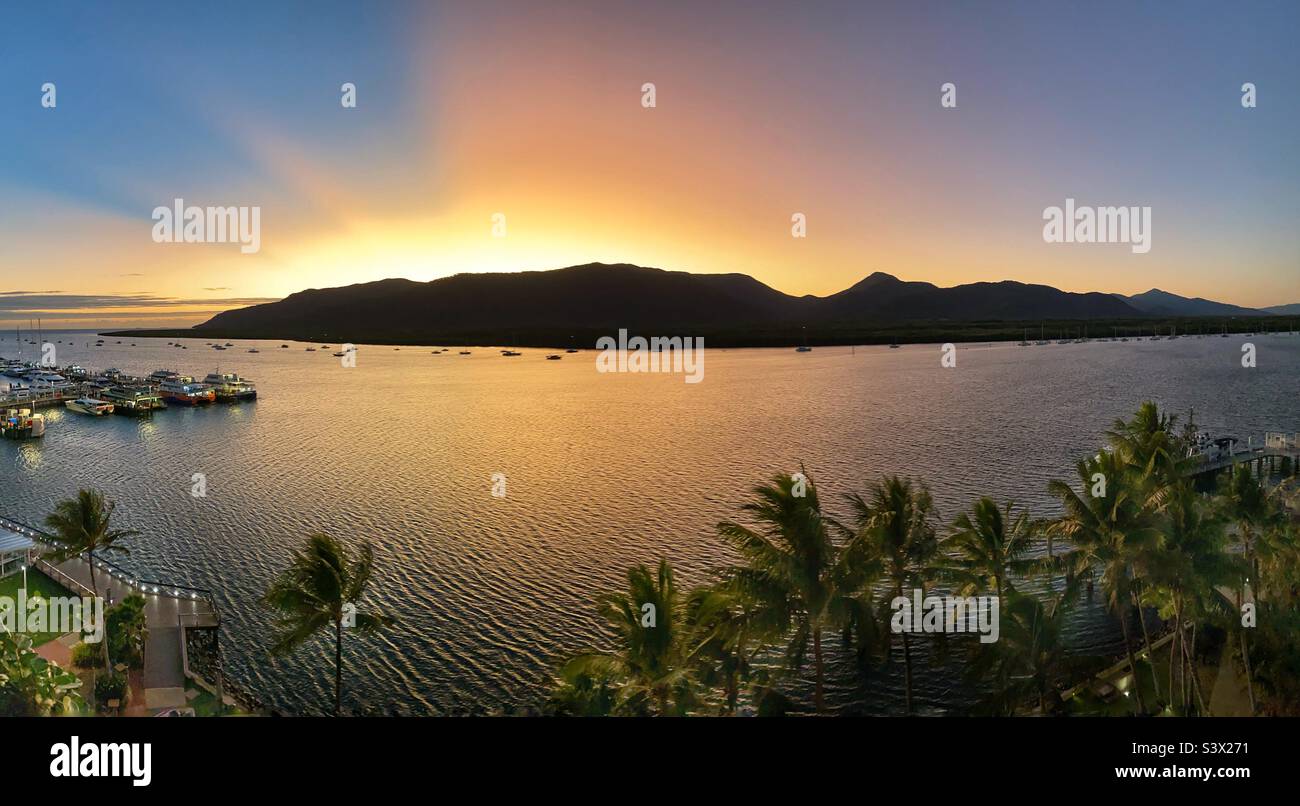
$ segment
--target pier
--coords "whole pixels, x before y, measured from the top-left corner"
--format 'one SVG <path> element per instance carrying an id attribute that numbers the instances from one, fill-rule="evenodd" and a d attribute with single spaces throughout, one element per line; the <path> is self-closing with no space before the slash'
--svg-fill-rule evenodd
<path id="1" fill-rule="evenodd" d="M 1256 447 L 1249 444 L 1243 448 L 1230 450 L 1211 457 L 1204 457 L 1200 463 L 1191 468 L 1188 475 L 1199 475 L 1233 468 L 1238 464 L 1256 463 L 1256 475 L 1261 475 L 1266 462 L 1271 470 L 1276 470 L 1278 460 L 1289 458 L 1293 463 L 1300 462 L 1300 433 L 1288 438 L 1285 434 L 1266 433 L 1265 445 Z"/>
<path id="2" fill-rule="evenodd" d="M 30 539 L 36 545 L 29 553 L 29 564 L 78 595 L 91 596 L 96 588 L 108 607 L 134 594 L 144 598 L 147 629 L 144 651 L 143 688 L 144 702 L 131 705 L 155 710 L 186 707 L 185 680 L 190 676 L 186 651 L 186 631 L 191 630 L 218 630 L 221 616 L 209 590 L 139 576 L 109 561 L 98 558 L 94 559 L 94 585 L 91 578 L 91 561 L 84 556 L 75 556 L 56 562 L 46 559 L 63 548 L 55 538 L 30 526 L 5 518 L 0 518 L 0 528 Z"/>

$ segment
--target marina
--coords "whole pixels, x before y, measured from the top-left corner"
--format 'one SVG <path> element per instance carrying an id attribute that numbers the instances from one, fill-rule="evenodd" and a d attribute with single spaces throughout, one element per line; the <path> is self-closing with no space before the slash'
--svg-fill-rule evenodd
<path id="1" fill-rule="evenodd" d="M 101 416 L 114 413 L 126 416 L 144 416 L 169 406 L 193 406 L 216 402 L 233 403 L 257 400 L 257 390 L 253 382 L 234 373 L 211 372 L 200 382 L 172 370 L 158 370 L 147 376 L 130 376 L 114 368 L 96 373 L 75 365 L 67 367 L 39 367 L 26 363 L 0 358 L 0 373 L 10 380 L 0 392 L 0 410 L 9 411 L 11 421 L 0 433 L 7 436 L 18 431 L 17 419 L 22 415 L 30 420 L 36 410 L 58 406 L 88 416 Z M 28 436 L 40 436 L 29 431 Z"/>
<path id="2" fill-rule="evenodd" d="M 495 345 L 436 363 L 425 349 L 360 349 L 356 367 L 305 350 L 305 342 L 242 341 L 231 370 L 258 380 L 256 405 L 171 406 L 152 417 L 130 418 L 113 395 L 91 390 L 90 397 L 115 402 L 114 415 L 91 418 L 59 406 L 41 407 L 49 428 L 43 440 L 0 441 L 0 512 L 37 525 L 55 502 L 90 484 L 117 503 L 122 526 L 143 532 L 120 566 L 149 579 L 161 576 L 210 590 L 221 614 L 224 668 L 276 711 L 321 714 L 333 677 L 312 658 L 267 661 L 268 615 L 258 601 L 302 534 L 319 530 L 374 542 L 376 607 L 394 613 L 434 613 L 429 630 L 403 624 L 386 640 L 361 638 L 345 657 L 346 677 L 373 681 L 352 707 L 386 713 L 477 713 L 537 704 L 560 657 L 598 643 L 603 633 L 590 598 L 623 583 L 629 565 L 666 555 L 690 585 L 731 558 L 711 533 L 766 473 L 804 463 L 833 507 L 880 473 L 901 473 L 927 481 L 945 521 L 980 494 L 1017 502 L 1039 518 L 1057 512 L 1046 484 L 1069 473 L 1121 415 L 1142 399 L 1157 399 L 1184 424 L 1191 408 L 1200 430 L 1228 442 L 1229 454 L 1207 452 L 1206 471 L 1283 462 L 1265 435 L 1299 430 L 1300 339 L 1259 338 L 1259 367 L 1241 368 L 1240 338 L 1180 338 L 1175 341 L 1071 344 L 1031 350 L 1008 343 L 959 345 L 959 370 L 940 370 L 937 345 L 820 346 L 805 355 L 789 350 L 719 350 L 710 354 L 708 378 L 688 393 L 664 375 L 601 376 L 588 353 L 552 362 L 527 347 L 521 362 L 501 361 Z M 141 383 L 142 402 L 158 392 L 148 376 L 163 366 L 207 380 L 162 339 L 128 339 L 96 349 L 75 335 L 76 349 L 60 349 L 64 365 L 116 367 L 89 375 L 115 384 Z M 858 689 L 854 659 L 834 642 L 827 673 L 841 682 L 828 695 L 831 706 L 859 713 L 898 713 L 894 678 Z M 1113 656 L 1119 641 L 1114 619 L 1095 601 L 1070 620 L 1069 641 L 1080 652 Z M 952 688 L 953 671 L 918 662 L 916 698 L 923 713 L 962 708 L 968 695 Z M 381 415 L 337 418 L 362 399 L 382 401 Z M 498 471 L 508 477 L 508 497 L 494 498 L 487 480 Z M 206 474 L 207 496 L 191 496 L 194 473 Z M 617 436 L 607 432 L 611 412 L 623 412 Z M 0 354 L 14 354 L 11 332 Z"/>

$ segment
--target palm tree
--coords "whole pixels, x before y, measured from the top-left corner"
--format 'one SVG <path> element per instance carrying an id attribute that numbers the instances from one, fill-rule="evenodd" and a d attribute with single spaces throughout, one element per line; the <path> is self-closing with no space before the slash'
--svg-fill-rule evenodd
<path id="1" fill-rule="evenodd" d="M 1261 483 L 1252 476 L 1248 462 L 1234 472 L 1222 486 L 1219 498 L 1223 514 L 1236 525 L 1248 568 L 1245 583 L 1258 587 L 1259 568 L 1257 542 L 1259 535 L 1267 531 L 1278 519 L 1277 509 L 1270 500 Z M 1256 710 L 1252 672 L 1245 629 L 1238 625 L 1237 629 L 1252 713 Z M 1237 608 L 1241 608 L 1245 599 L 1244 585 L 1239 585 Z"/>
<path id="2" fill-rule="evenodd" d="M 931 495 L 925 486 L 896 476 L 881 479 L 869 488 L 865 497 L 855 494 L 849 499 L 857 520 L 859 539 L 864 540 L 869 548 L 871 562 L 879 565 L 894 597 L 904 597 L 907 588 L 921 589 L 934 573 L 938 547 L 936 532 L 932 522 L 933 506 Z M 910 715 L 912 711 L 912 670 L 909 635 L 905 630 L 901 633 L 904 661 L 905 711 Z M 881 603 L 882 608 L 889 607 L 887 599 Z"/>
<path id="3" fill-rule="evenodd" d="M 1137 669 L 1129 623 L 1129 611 L 1134 602 L 1133 563 L 1140 553 L 1161 538 L 1151 519 L 1149 503 L 1144 496 L 1148 484 L 1119 452 L 1104 451 L 1092 459 L 1078 462 L 1076 471 L 1085 493 L 1080 495 L 1064 481 L 1052 480 L 1048 490 L 1062 502 L 1065 513 L 1058 521 L 1058 530 L 1072 540 L 1075 549 L 1068 555 L 1074 576 L 1089 573 L 1096 567 L 1100 569 L 1102 589 L 1106 592 L 1109 606 L 1120 622 L 1129 664 L 1133 672 L 1138 709 L 1145 714 L 1146 708 L 1137 676 Z"/>
<path id="4" fill-rule="evenodd" d="M 1241 578 L 1245 572 L 1244 562 L 1226 552 L 1225 520 L 1217 513 L 1203 506 L 1190 480 L 1182 480 L 1170 493 L 1160 523 L 1163 540 L 1143 552 L 1138 562 L 1147 581 L 1146 603 L 1157 606 L 1164 617 L 1173 619 L 1174 631 L 1169 648 L 1168 689 L 1172 706 L 1176 700 L 1183 714 L 1189 713 L 1191 697 L 1194 693 L 1204 714 L 1206 710 L 1196 667 L 1194 640 L 1197 622 L 1201 619 L 1224 616 L 1228 610 L 1219 588 Z M 1180 683 L 1175 697 L 1174 676 L 1176 660 Z M 1187 639 L 1190 622 L 1192 642 Z"/>
<path id="5" fill-rule="evenodd" d="M 1156 490 L 1177 484 L 1190 461 L 1185 455 L 1184 437 L 1176 435 L 1177 417 L 1161 413 L 1154 402 L 1147 401 L 1140 406 L 1131 420 L 1117 419 L 1107 433 L 1111 449 L 1138 471 L 1139 476 L 1147 481 Z"/>
<path id="6" fill-rule="evenodd" d="M 1042 564 L 1027 557 L 1036 534 L 1036 529 L 1027 512 L 1013 513 L 1013 503 L 1007 502 L 1001 510 L 993 499 L 982 496 L 969 511 L 961 513 L 954 522 L 951 530 L 943 545 L 944 551 L 952 556 L 942 573 L 955 584 L 958 593 L 965 595 L 992 590 L 1000 599 L 1011 587 L 1010 575 L 1024 576 L 1038 569 Z"/>
<path id="7" fill-rule="evenodd" d="M 723 693 L 722 714 L 733 715 L 737 708 L 741 683 L 749 681 L 755 672 L 754 658 L 764 647 L 767 639 L 779 638 L 779 624 L 770 623 L 772 612 L 759 606 L 735 586 L 725 580 L 720 583 L 696 588 L 687 597 L 686 611 L 689 630 L 689 660 L 700 682 L 708 688 L 721 687 Z"/>
<path id="8" fill-rule="evenodd" d="M 968 677 L 991 681 L 991 692 L 980 704 L 980 710 L 987 710 L 996 715 L 1013 716 L 1021 705 L 1031 699 L 1037 702 L 1040 714 L 1048 714 L 1059 701 L 1055 695 L 1056 684 L 1068 678 L 1074 665 L 1063 638 L 1063 624 L 1069 610 L 1078 599 L 1077 579 L 1044 601 L 1009 589 L 1005 607 L 1000 610 L 1000 633 L 998 642 L 977 645 L 968 670 Z"/>
<path id="9" fill-rule="evenodd" d="M 632 714 L 685 715 L 694 703 L 694 690 L 683 642 L 685 629 L 685 607 L 674 583 L 672 567 L 662 559 L 655 573 L 642 564 L 628 570 L 626 593 L 604 594 L 598 600 L 597 611 L 615 633 L 618 647 L 612 652 L 582 654 L 568 661 L 560 670 L 560 684 L 551 696 L 551 706 L 562 714 L 591 715 L 603 713 Z"/>
<path id="10" fill-rule="evenodd" d="M 744 563 L 726 573 L 735 590 L 750 600 L 766 628 L 789 638 L 786 654 L 787 668 L 801 668 L 811 642 L 815 683 L 815 707 L 818 713 L 825 712 L 823 636 L 827 629 L 844 629 L 856 633 L 861 647 L 875 635 L 870 606 L 863 596 L 878 566 L 870 564 L 863 537 L 851 533 L 822 512 L 816 484 L 806 475 L 779 474 L 768 484 L 753 488 L 757 499 L 741 507 L 756 523 L 754 528 L 728 521 L 717 524 L 718 533 L 739 553 Z"/>
<path id="11" fill-rule="evenodd" d="M 92 594 L 95 599 L 99 599 L 96 572 L 96 554 L 129 554 L 129 550 L 120 541 L 138 535 L 138 531 L 111 529 L 111 520 L 116 504 L 107 500 L 96 490 L 81 489 L 75 499 L 66 499 L 57 504 L 54 511 L 45 518 L 45 525 L 58 540 L 59 546 L 50 559 L 56 563 L 85 553 L 89 560 Z M 101 640 L 105 670 L 112 675 L 112 666 L 108 651 L 108 640 Z"/>
<path id="12" fill-rule="evenodd" d="M 345 627 L 366 634 L 394 624 L 394 619 L 374 612 L 361 612 L 358 608 L 372 573 L 373 557 L 371 546 L 363 543 L 355 558 L 344 544 L 329 535 L 318 533 L 310 536 L 303 547 L 294 553 L 290 565 L 273 580 L 263 598 L 264 604 L 276 611 L 276 635 L 271 651 L 278 656 L 291 653 L 321 630 L 333 625 L 335 644 L 335 684 L 334 713 L 337 717 L 341 711 L 343 631 Z"/>

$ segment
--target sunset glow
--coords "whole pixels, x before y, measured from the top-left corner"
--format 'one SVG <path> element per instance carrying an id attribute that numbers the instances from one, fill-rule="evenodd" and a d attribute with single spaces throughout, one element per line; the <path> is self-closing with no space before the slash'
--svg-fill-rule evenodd
<path id="1" fill-rule="evenodd" d="M 1291 137 L 1300 114 L 1287 48 L 1260 45 L 1297 34 L 1295 9 L 1240 19 L 1228 9 L 1183 22 L 1159 53 L 1144 47 L 1144 25 L 1116 20 L 1145 12 L 1122 5 L 1038 16 L 1032 4 L 944 10 L 944 24 L 933 24 L 924 10 L 812 12 L 791 6 L 645 9 L 632 5 L 600 18 L 584 3 L 545 11 L 502 3 L 492 11 L 390 6 L 353 25 L 332 24 L 348 7 L 266 12 L 228 32 L 249 42 L 248 52 L 216 46 L 230 22 L 215 8 L 202 24 L 156 36 L 166 21 L 68 3 L 37 11 L 5 44 L 12 57 L 3 98 L 18 118 L 0 136 L 10 160 L 0 180 L 0 255 L 8 291 L 154 296 L 158 305 L 0 300 L 0 323 L 55 318 L 69 326 L 191 324 L 244 301 L 391 277 L 427 280 L 460 272 L 539 270 L 595 261 L 633 263 L 694 272 L 744 272 L 788 294 L 833 294 L 876 270 L 943 285 L 1010 278 L 1075 291 L 1140 292 L 1152 287 L 1255 307 L 1300 301 L 1300 238 L 1294 225 L 1300 170 Z M 1150 205 L 1154 248 L 1143 256 L 1117 246 L 1063 248 L 1043 243 L 1041 212 L 1070 196 L 1090 204 Z M 248 256 L 230 245 L 156 244 L 150 238 L 150 210 L 179 197 L 196 204 L 261 206 L 262 251 Z M 1239 86 L 1248 79 L 1262 88 L 1259 108 L 1242 109 Z M 949 80 L 959 88 L 956 109 L 940 108 L 938 87 Z M 338 89 L 346 81 L 358 87 L 357 109 L 341 108 Z M 40 86 L 57 83 L 58 107 L 42 108 Z M 808 238 L 790 237 L 792 214 L 807 215 Z M 1078 47 L 1077 69 L 1056 64 L 1060 52 Z M 644 82 L 656 84 L 656 107 L 640 105 Z M 504 214 L 507 236 L 493 237 L 493 215 Z M 991 49 L 993 33 L 1023 47 Z"/>

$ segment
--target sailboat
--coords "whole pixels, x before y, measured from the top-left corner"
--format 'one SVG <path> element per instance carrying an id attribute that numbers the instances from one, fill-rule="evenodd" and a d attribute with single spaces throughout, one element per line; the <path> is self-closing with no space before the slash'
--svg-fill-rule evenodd
<path id="1" fill-rule="evenodd" d="M 803 329 L 803 336 L 804 344 L 796 347 L 796 352 L 802 353 L 811 352 L 812 348 L 807 344 L 806 325 Z"/>

